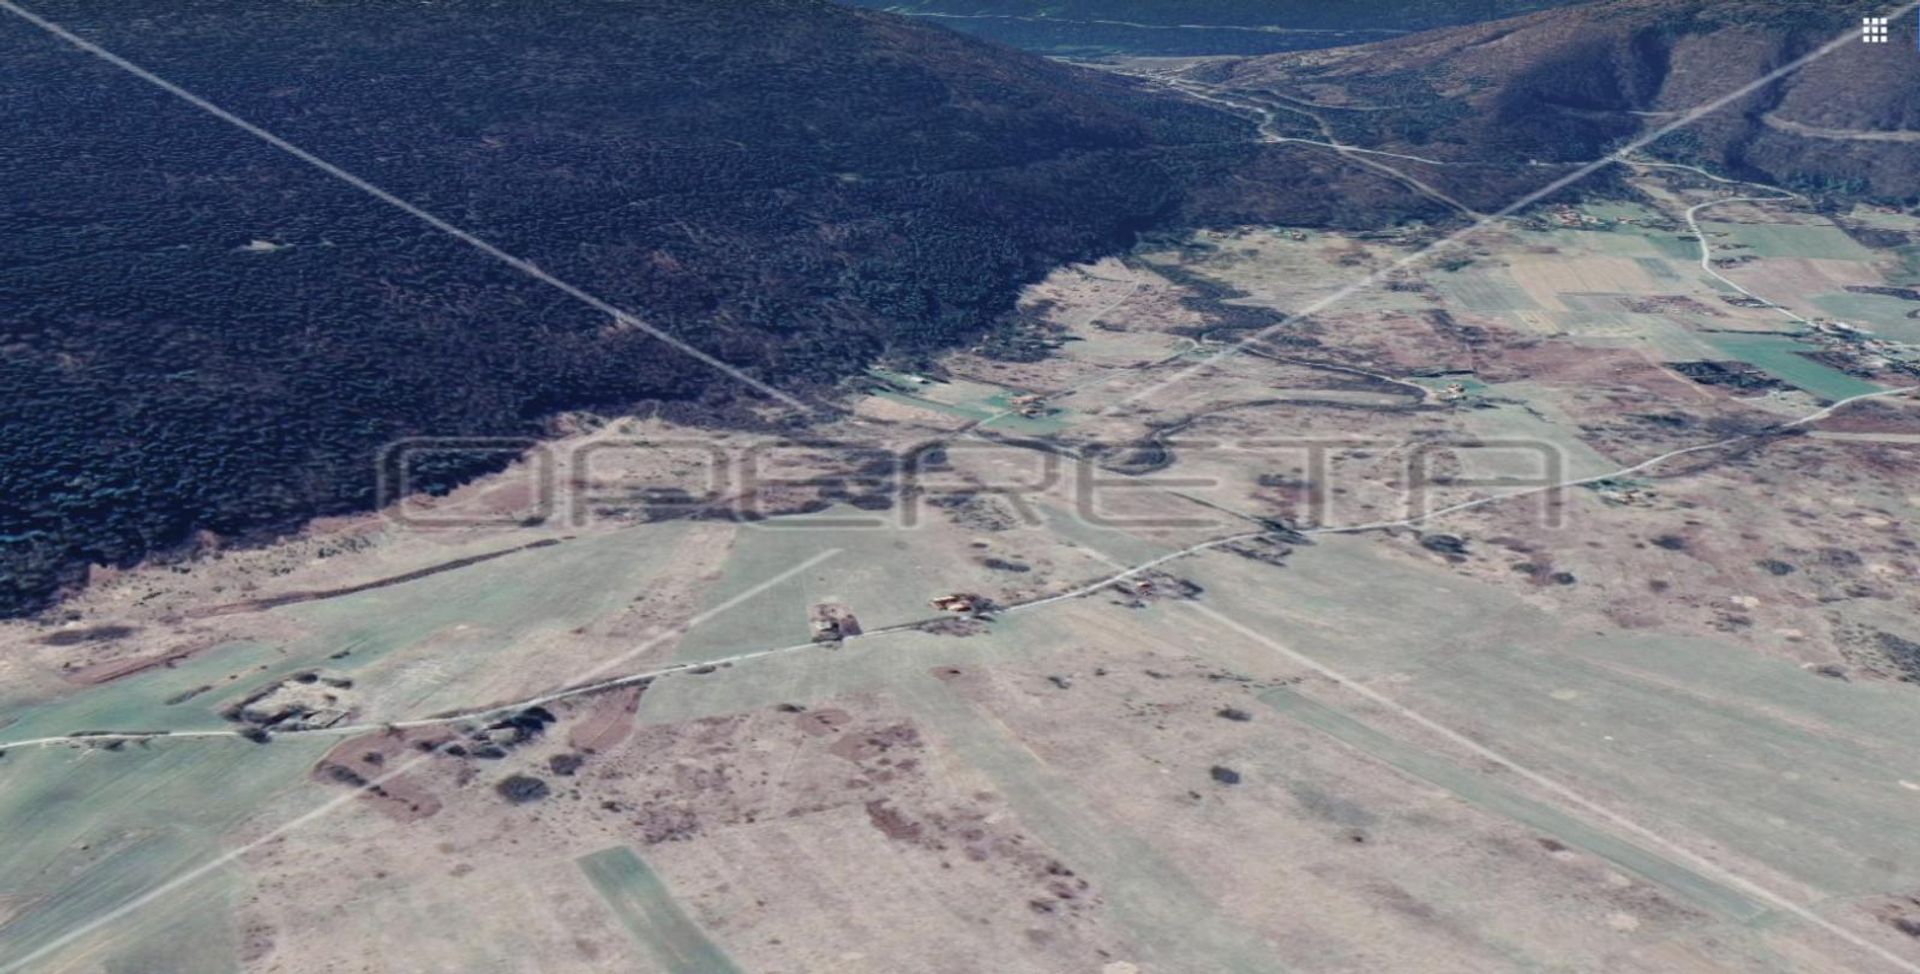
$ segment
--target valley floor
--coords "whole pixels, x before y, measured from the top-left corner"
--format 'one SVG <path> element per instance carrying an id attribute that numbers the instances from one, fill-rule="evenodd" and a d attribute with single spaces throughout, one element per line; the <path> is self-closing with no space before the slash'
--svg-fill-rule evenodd
<path id="1" fill-rule="evenodd" d="M 1026 364 L 956 353 L 930 375 L 875 371 L 849 417 L 795 443 L 625 419 L 591 424 L 497 477 L 377 515 L 322 523 L 290 543 L 100 578 L 59 626 L 10 623 L 0 636 L 0 937 L 0 971 L 572 971 L 745 972 L 1912 971 L 1920 968 L 1920 584 L 1920 407 L 1911 255 L 1871 249 L 1793 200 L 1681 168 L 1637 166 L 1637 200 L 1549 209 L 1478 232 L 1443 270 L 1411 258 L 1438 230 L 1351 235 L 1262 227 L 1157 241 L 1120 260 L 1061 270 L 1027 297 L 1055 354 Z M 1920 230 L 1909 216 L 1864 210 L 1845 219 Z"/>

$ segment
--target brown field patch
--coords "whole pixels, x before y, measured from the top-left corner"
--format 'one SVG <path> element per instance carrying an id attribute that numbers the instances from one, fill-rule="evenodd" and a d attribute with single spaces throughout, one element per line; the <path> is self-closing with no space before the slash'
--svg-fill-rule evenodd
<path id="1" fill-rule="evenodd" d="M 576 750 L 593 754 L 604 753 L 616 747 L 627 739 L 634 731 L 634 718 L 645 690 L 646 685 L 634 685 L 594 696 L 588 710 L 569 731 L 569 746 Z"/>
<path id="2" fill-rule="evenodd" d="M 361 789 L 359 797 L 390 818 L 403 822 L 428 818 L 440 811 L 442 804 L 423 783 L 406 774 L 393 774 L 394 770 L 421 753 L 420 745 L 445 739 L 446 731 L 430 730 L 419 732 L 373 733 L 344 740 L 318 762 L 312 772 L 313 780 Z"/>
<path id="3" fill-rule="evenodd" d="M 1651 294 L 1661 290 L 1640 264 L 1627 257 L 1593 256 L 1548 258 L 1523 255 L 1512 260 L 1510 271 L 1513 278 L 1535 301 L 1550 309 L 1571 310 L 1560 298 L 1565 294 L 1588 293 Z"/>

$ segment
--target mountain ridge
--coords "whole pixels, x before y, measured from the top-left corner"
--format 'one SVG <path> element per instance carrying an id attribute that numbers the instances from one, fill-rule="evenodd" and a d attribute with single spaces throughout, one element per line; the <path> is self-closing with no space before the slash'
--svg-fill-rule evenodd
<path id="1" fill-rule="evenodd" d="M 1920 85 L 1920 66 L 1906 45 L 1847 45 L 1747 94 L 1740 88 L 1857 29 L 1859 16 L 1879 9 L 1872 3 L 1829 4 L 1804 0 L 1752 3 L 1697 0 L 1610 0 L 1345 49 L 1218 62 L 1195 70 L 1212 82 L 1252 90 L 1277 86 L 1392 106 L 1385 112 L 1350 113 L 1344 134 L 1357 144 L 1426 152 L 1456 161 L 1584 161 L 1696 108 L 1732 97 L 1726 105 L 1649 147 L 1659 155 L 1808 189 L 1841 191 L 1887 199 L 1920 198 L 1920 161 L 1891 141 L 1822 137 L 1818 133 L 1920 130 L 1920 108 L 1906 95 Z"/>

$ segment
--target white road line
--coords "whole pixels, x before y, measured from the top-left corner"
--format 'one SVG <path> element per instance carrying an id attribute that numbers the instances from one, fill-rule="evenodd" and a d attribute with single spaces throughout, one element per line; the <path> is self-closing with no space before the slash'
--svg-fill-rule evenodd
<path id="1" fill-rule="evenodd" d="M 1530 488 L 1462 502 L 1409 518 L 1347 526 L 1307 529 L 1299 532 L 1306 535 L 1355 533 L 1411 526 L 1450 514 L 1473 509 L 1506 500 L 1544 494 L 1633 475 L 1685 455 L 1717 449 L 1775 434 L 1823 419 L 1840 409 L 1858 402 L 1920 392 L 1920 386 L 1909 386 L 1862 394 L 1841 400 L 1798 419 L 1775 425 L 1756 433 L 1739 435 L 1708 443 L 1677 449 L 1623 468 L 1602 474 L 1568 480 L 1549 486 Z"/>
<path id="2" fill-rule="evenodd" d="M 1513 499 L 1539 495 L 1633 475 L 1678 458 L 1776 434 L 1821 420 L 1857 402 L 1920 393 L 1920 385 L 1869 392 L 1841 400 L 1796 419 L 1778 424 L 1761 431 L 1677 449 L 1609 472 L 1465 501 L 1406 518 L 1350 525 L 1306 528 L 1293 532 L 1267 530 L 1244 532 L 1202 541 L 1139 563 L 1118 572 L 1056 594 L 1004 606 L 1001 613 L 1023 612 L 1091 595 L 1170 562 L 1233 543 L 1294 533 L 1306 536 L 1349 534 L 1416 526 L 1427 521 Z M 616 677 L 597 683 L 580 685 L 512 703 L 495 705 L 429 718 L 284 732 L 286 736 L 351 736 L 391 728 L 410 729 L 482 719 L 704 667 L 726 665 L 823 646 L 810 642 L 748 651 L 703 662 L 688 662 Z M 39 746 L 89 744 L 115 740 L 157 742 L 189 738 L 241 737 L 240 731 L 121 732 L 55 736 L 0 742 L 0 750 Z M 845 639 L 843 643 L 918 628 L 929 620 L 915 620 L 868 631 Z M 797 572 L 836 554 L 838 550 L 823 553 L 791 571 Z"/>
<path id="3" fill-rule="evenodd" d="M 408 730 L 493 718 L 574 697 L 591 694 L 710 666 L 718 666 L 809 647 L 812 643 L 755 650 L 713 660 L 676 663 L 663 667 L 591 682 L 614 667 L 657 645 L 661 639 L 680 633 L 711 616 L 827 560 L 840 554 L 842 549 L 832 549 L 820 553 L 698 617 L 676 630 L 667 630 L 645 641 L 637 648 L 596 665 L 567 687 L 514 702 L 469 709 L 427 718 L 334 726 L 277 732 L 282 737 L 349 737 L 395 729 Z M 189 738 L 245 738 L 240 730 L 180 731 L 82 733 L 0 742 L 0 751 L 15 748 L 58 745 L 85 745 L 109 741 L 153 742 Z"/>
<path id="4" fill-rule="evenodd" d="M 1741 202 L 1780 202 L 1799 198 L 1795 193 L 1784 196 L 1770 197 L 1734 196 L 1696 204 L 1685 211 L 1684 218 L 1691 232 L 1696 236 L 1701 254 L 1699 264 L 1703 272 L 1743 295 L 1764 305 L 1801 324 L 1813 328 L 1813 322 L 1792 310 L 1759 295 L 1718 272 L 1712 265 L 1713 256 L 1711 246 L 1706 234 L 1697 219 L 1697 214 L 1704 209 L 1723 204 Z"/>
<path id="5" fill-rule="evenodd" d="M 1557 797 L 1685 863 L 1690 868 L 1862 949 L 1909 974 L 1920 974 L 1919 966 L 1787 897 L 1735 873 L 1646 826 L 1521 763 L 1493 747 L 1433 719 L 1326 664 L 1292 648 L 1200 602 L 1180 601 L 1179 605 L 1192 609 L 1263 645 L 1288 660 L 1437 735 L 1483 759 L 1509 771 Z"/>
<path id="6" fill-rule="evenodd" d="M 1719 273 L 1712 265 L 1712 253 L 1711 244 L 1696 218 L 1698 213 L 1710 207 L 1733 202 L 1777 202 L 1806 201 L 1804 196 L 1775 185 L 1719 176 L 1700 167 L 1684 164 L 1629 160 L 1626 164 L 1635 167 L 1677 169 L 1692 172 L 1723 185 L 1756 186 L 1780 195 L 1771 197 L 1736 196 L 1707 201 L 1688 208 L 1683 215 L 1690 230 L 1696 238 L 1701 252 L 1700 265 L 1705 273 L 1738 292 L 1802 324 L 1813 327 L 1812 322 L 1788 308 L 1759 295 Z"/>
<path id="7" fill-rule="evenodd" d="M 59 735 L 0 743 L 0 751 L 33 747 L 114 742 L 149 742 L 164 739 L 236 738 L 241 736 L 234 730 L 194 731 L 166 730 L 146 733 L 134 732 L 106 732 L 95 734 L 85 734 Z"/>
<path id="8" fill-rule="evenodd" d="M 86 936 L 232 862 L 259 847 L 323 817 L 357 799 L 367 789 L 376 787 L 433 758 L 438 751 L 424 752 L 356 788 L 341 793 L 309 811 L 280 824 L 260 836 L 216 856 L 140 894 L 125 903 L 74 928 L 25 955 L 5 961 L 0 974 L 15 974 Z M 837 548 L 821 553 L 770 578 L 690 618 L 685 624 L 663 631 L 609 663 L 603 663 L 587 675 L 592 676 L 692 630 L 699 625 L 750 600 L 806 570 L 841 553 Z M 769 654 L 778 650 L 739 655 L 736 659 Z M 724 661 L 688 666 L 720 665 Z"/>
<path id="9" fill-rule="evenodd" d="M 1227 624 L 1263 640 L 1330 679 L 1467 746 L 1617 824 L 1676 851 L 1775 906 L 1873 953 L 1913 974 L 1920 974 L 1919 968 L 1805 908 L 1699 858 L 1663 838 L 1554 782 L 1354 681 L 1334 669 L 1278 644 L 1207 607 L 1181 602 L 1217 616 Z M 1857 402 L 1920 391 L 1920 385 L 1850 397 L 1765 432 L 1672 451 L 1609 474 L 1567 481 L 1559 485 L 1478 499 L 1414 517 L 1389 522 L 1302 531 L 1306 535 L 1349 533 L 1412 525 L 1436 517 L 1505 500 L 1627 475 L 1679 457 L 1815 422 Z M 0 974 L 13 974 L 37 960 L 268 842 L 349 802 L 361 792 L 357 788 L 146 893 L 0 969 Z M 402 729 L 468 720 L 680 672 L 721 666 L 823 646 L 812 642 L 749 651 L 707 661 L 680 664 L 531 698 L 527 701 L 443 717 L 351 728 L 363 734 L 392 726 Z M 1065 592 L 1006 607 L 1004 613 L 1028 611 L 1093 594 L 1172 561 L 1240 541 L 1280 535 L 1277 531 L 1256 531 L 1208 540 L 1140 563 Z M 736 605 L 839 552 L 826 552 L 698 616 L 674 632 L 665 633 L 626 655 L 627 659 Z M 0 749 L 42 743 L 80 743 L 110 739 L 105 736 L 40 740 L 0 745 Z M 853 637 L 849 641 L 900 632 L 925 624 L 920 621 L 891 626 Z M 369 783 L 376 786 L 432 757 L 427 752 Z M 234 736 L 232 732 L 187 732 L 154 737 L 126 736 L 158 742 L 175 737 Z"/>
<path id="10" fill-rule="evenodd" d="M 1856 31 L 1850 30 L 1807 54 L 1732 91 L 1687 111 L 1674 121 L 1643 134 L 1607 156 L 1581 166 L 1573 172 L 1552 181 L 1511 204 L 1385 266 L 1293 312 L 1288 323 L 1267 327 L 1158 383 L 1129 394 L 1103 411 L 1103 415 L 1157 393 L 1206 369 L 1250 343 L 1264 340 L 1268 335 L 1298 319 L 1309 317 L 1350 298 L 1390 274 L 1427 259 L 1440 251 L 1461 246 L 1466 239 L 1510 215 L 1548 197 L 1607 166 L 1628 162 L 1633 154 L 1670 133 L 1679 130 L 1831 54 L 1856 43 Z M 1920 0 L 1914 0 L 1888 12 L 1894 19 L 1920 8 Z"/>

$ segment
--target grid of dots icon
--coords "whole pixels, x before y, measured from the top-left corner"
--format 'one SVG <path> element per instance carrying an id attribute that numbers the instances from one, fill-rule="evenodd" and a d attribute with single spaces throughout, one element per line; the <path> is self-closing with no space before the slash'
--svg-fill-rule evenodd
<path id="1" fill-rule="evenodd" d="M 1866 43 L 1888 43 L 1890 39 L 1889 17 L 1867 17 L 1862 19 L 1862 40 Z"/>

